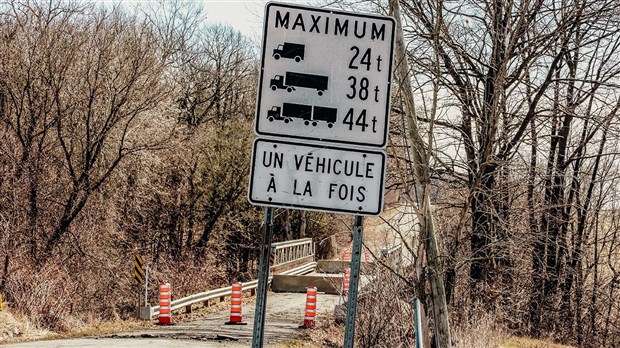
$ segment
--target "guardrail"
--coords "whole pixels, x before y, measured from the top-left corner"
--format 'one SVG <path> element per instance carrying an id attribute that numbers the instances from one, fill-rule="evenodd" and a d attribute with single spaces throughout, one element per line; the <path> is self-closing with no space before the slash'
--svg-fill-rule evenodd
<path id="1" fill-rule="evenodd" d="M 275 248 L 275 265 L 280 265 L 295 261 L 301 259 L 309 257 L 314 256 L 314 245 L 311 238 L 306 238 L 302 239 L 276 243 L 272 243 L 272 248 Z"/>
<path id="2" fill-rule="evenodd" d="M 171 309 L 174 310 L 185 307 L 188 312 L 191 312 L 191 305 L 201 302 L 206 302 L 219 297 L 222 302 L 224 297 L 232 295 L 232 286 L 229 286 L 192 295 L 175 300 L 171 302 Z M 316 262 L 312 262 L 306 264 L 280 273 L 280 274 L 291 275 L 300 275 L 312 272 L 316 266 Z M 141 319 L 148 320 L 159 314 L 159 306 L 155 306 L 151 307 L 142 307 L 144 308 L 141 312 Z M 258 285 L 258 280 L 254 280 L 248 282 L 242 283 L 242 289 L 243 291 L 256 289 Z M 271 276 L 269 280 L 271 283 Z"/>

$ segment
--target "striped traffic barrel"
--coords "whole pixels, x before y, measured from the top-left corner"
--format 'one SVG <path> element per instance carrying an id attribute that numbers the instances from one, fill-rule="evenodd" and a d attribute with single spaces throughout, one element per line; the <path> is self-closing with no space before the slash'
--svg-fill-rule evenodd
<path id="1" fill-rule="evenodd" d="M 168 282 L 160 285 L 159 290 L 159 304 L 160 306 L 158 319 L 160 324 L 168 324 L 172 323 L 171 315 L 172 317 L 171 308 L 171 286 Z"/>
<path id="2" fill-rule="evenodd" d="M 243 324 L 242 301 L 242 284 L 239 282 L 234 282 L 232 285 L 232 291 L 230 301 L 230 311 L 229 322 L 226 322 L 226 324 Z"/>
<path id="3" fill-rule="evenodd" d="M 313 286 L 309 286 L 307 289 L 305 312 L 304 318 L 303 327 L 308 328 L 312 328 L 315 326 L 316 318 L 316 313 L 317 305 L 316 307 L 317 297 L 317 288 Z"/>

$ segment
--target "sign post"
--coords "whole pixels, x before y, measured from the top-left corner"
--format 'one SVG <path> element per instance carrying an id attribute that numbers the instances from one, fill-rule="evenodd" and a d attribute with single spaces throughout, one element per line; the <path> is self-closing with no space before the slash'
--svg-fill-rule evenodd
<path id="1" fill-rule="evenodd" d="M 360 273 L 361 263 L 361 255 L 363 236 L 363 220 L 362 216 L 355 216 L 355 224 L 353 234 L 353 247 L 351 258 L 351 270 L 349 288 L 347 307 L 347 313 L 345 321 L 345 329 L 344 348 L 353 348 L 354 344 L 355 328 L 355 320 Z"/>
<path id="2" fill-rule="evenodd" d="M 415 334 L 416 348 L 424 348 L 423 337 L 424 337 L 422 327 L 422 325 L 421 304 L 419 299 L 415 297 L 414 302 L 414 318 Z"/>
<path id="3" fill-rule="evenodd" d="M 148 266 L 146 267 L 145 268 L 145 276 L 144 295 L 144 305 L 147 306 L 148 306 L 148 295 L 149 277 L 149 270 Z"/>
<path id="4" fill-rule="evenodd" d="M 271 250 L 271 243 L 273 227 L 273 208 L 267 207 L 265 210 L 265 218 L 264 223 L 260 257 L 259 262 L 259 274 L 254 321 L 252 345 L 252 348 L 262 348 L 263 344 L 265 311 L 267 296 L 267 289 L 269 274 L 269 258 Z"/>

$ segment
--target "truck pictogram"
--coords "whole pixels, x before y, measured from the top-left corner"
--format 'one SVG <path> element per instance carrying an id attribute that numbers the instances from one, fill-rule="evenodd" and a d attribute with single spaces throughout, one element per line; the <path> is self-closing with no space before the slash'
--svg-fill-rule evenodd
<path id="1" fill-rule="evenodd" d="M 327 90 L 328 84 L 328 76 L 317 75 L 291 72 L 286 72 L 285 76 L 277 75 L 270 81 L 270 88 L 274 91 L 278 89 L 285 89 L 289 92 L 296 90 L 296 87 L 308 88 L 317 90 L 319 96 L 323 95 L 324 91 Z"/>
<path id="2" fill-rule="evenodd" d="M 283 103 L 282 107 L 278 106 L 273 106 L 267 113 L 267 117 L 269 121 L 279 120 L 288 123 L 293 121 L 293 119 L 300 119 L 304 120 L 304 124 L 307 125 L 312 124 L 313 126 L 317 126 L 319 122 L 326 122 L 329 128 L 332 128 L 337 119 L 337 109 L 327 107 L 290 103 Z"/>
<path id="3" fill-rule="evenodd" d="M 273 50 L 273 55 L 274 59 L 278 60 L 282 58 L 294 59 L 296 63 L 304 59 L 305 49 L 305 45 L 301 44 L 284 42 L 284 44 L 279 44 L 277 48 Z"/>

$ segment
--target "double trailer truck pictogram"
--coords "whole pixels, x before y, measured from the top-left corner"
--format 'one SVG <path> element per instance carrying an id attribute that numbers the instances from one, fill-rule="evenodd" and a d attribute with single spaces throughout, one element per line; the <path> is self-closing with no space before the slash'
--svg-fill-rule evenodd
<path id="1" fill-rule="evenodd" d="M 307 125 L 312 124 L 313 126 L 317 126 L 319 122 L 326 122 L 330 129 L 337 120 L 337 109 L 327 107 L 290 103 L 283 103 L 282 107 L 278 106 L 273 106 L 269 111 L 268 109 L 267 117 L 269 121 L 279 120 L 288 123 L 296 119 L 300 119 L 304 120 L 304 124 Z"/>

